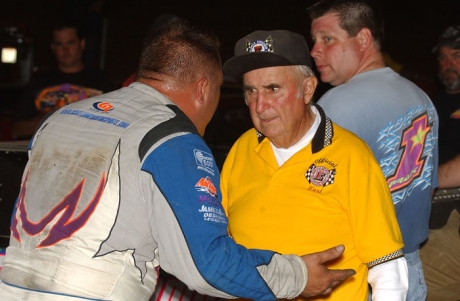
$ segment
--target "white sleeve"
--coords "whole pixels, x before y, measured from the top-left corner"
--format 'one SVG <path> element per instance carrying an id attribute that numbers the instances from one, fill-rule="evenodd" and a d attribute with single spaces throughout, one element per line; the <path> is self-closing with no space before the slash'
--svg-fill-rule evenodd
<path id="1" fill-rule="evenodd" d="M 368 282 L 372 288 L 372 301 L 386 301 L 390 300 L 395 301 L 405 301 L 408 289 L 408 272 L 406 260 L 402 257 L 374 266 L 370 269 L 368 275 Z"/>

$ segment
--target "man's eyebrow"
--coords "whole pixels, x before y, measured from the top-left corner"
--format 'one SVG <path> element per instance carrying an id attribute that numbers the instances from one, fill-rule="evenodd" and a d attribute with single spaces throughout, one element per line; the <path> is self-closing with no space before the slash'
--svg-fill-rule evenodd
<path id="1" fill-rule="evenodd" d="M 279 86 L 280 85 L 275 83 L 271 83 L 269 84 L 261 86 L 266 89 L 268 88 L 269 89 L 278 88 Z M 243 90 L 254 89 L 254 86 L 252 85 L 243 84 L 242 87 Z"/>
<path id="2" fill-rule="evenodd" d="M 280 87 L 279 86 L 279 85 L 275 83 L 271 83 L 267 85 L 262 86 L 265 88 L 271 88 L 269 89 L 274 88 Z"/>

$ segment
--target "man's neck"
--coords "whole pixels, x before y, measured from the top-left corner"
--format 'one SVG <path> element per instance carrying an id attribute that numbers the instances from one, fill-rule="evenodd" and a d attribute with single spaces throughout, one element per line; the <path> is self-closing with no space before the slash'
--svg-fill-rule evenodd
<path id="1" fill-rule="evenodd" d="M 364 59 L 361 61 L 363 62 L 357 73 L 357 74 L 365 72 L 383 68 L 385 67 L 385 63 L 383 57 L 381 53 L 374 49 L 365 55 Z"/>
<path id="2" fill-rule="evenodd" d="M 76 73 L 82 71 L 84 68 L 84 63 L 72 66 L 66 66 L 58 65 L 58 68 L 61 72 L 66 73 Z"/>

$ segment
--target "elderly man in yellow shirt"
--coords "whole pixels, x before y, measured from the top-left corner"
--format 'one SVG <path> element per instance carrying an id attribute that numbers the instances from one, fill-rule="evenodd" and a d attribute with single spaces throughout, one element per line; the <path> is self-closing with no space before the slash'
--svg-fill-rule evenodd
<path id="1" fill-rule="evenodd" d="M 346 249 L 341 259 L 329 263 L 330 268 L 352 267 L 358 273 L 348 279 L 322 300 L 363 301 L 368 299 L 368 282 L 372 287 L 374 300 L 405 300 L 408 284 L 407 268 L 402 252 L 403 242 L 387 183 L 377 162 L 365 142 L 350 132 L 334 124 L 312 100 L 317 81 L 313 72 L 307 43 L 302 36 L 289 31 L 276 30 L 272 31 L 256 31 L 240 39 L 235 45 L 235 56 L 224 63 L 224 74 L 237 80 L 243 80 L 243 90 L 254 127 L 242 135 L 232 148 L 224 164 L 221 176 L 221 186 L 224 207 L 228 215 L 230 233 L 236 242 L 250 248 L 271 249 L 283 254 L 303 254 L 318 251 L 343 243 Z"/>

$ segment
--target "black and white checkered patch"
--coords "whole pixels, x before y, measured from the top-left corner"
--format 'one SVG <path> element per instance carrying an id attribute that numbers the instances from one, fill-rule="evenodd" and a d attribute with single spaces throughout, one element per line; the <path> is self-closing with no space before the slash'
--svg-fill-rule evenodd
<path id="1" fill-rule="evenodd" d="M 309 183 L 310 183 L 316 186 L 322 186 L 324 187 L 334 183 L 335 176 L 336 172 L 336 169 L 332 169 L 330 170 L 323 166 L 317 166 L 313 163 L 309 168 L 305 174 L 305 176 Z"/>

